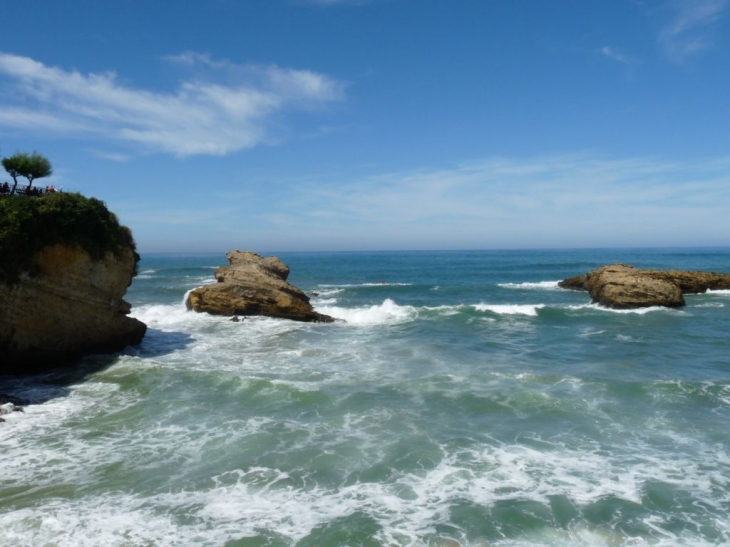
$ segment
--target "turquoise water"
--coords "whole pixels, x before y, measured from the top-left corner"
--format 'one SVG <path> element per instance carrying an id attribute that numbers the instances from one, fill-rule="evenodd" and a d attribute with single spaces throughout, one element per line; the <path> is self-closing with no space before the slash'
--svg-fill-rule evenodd
<path id="1" fill-rule="evenodd" d="M 257 317 L 239 323 L 184 310 L 185 292 L 212 279 L 212 270 L 225 262 L 223 255 L 145 255 L 128 297 L 135 315 L 151 327 L 142 345 L 119 355 L 87 358 L 81 370 L 18 380 L 0 379 L 0 391 L 35 401 L 0 425 L 0 545 L 97 546 L 480 546 L 693 546 L 730 545 L 730 291 L 691 296 L 682 310 L 610 311 L 591 305 L 586 294 L 557 289 L 556 281 L 613 261 L 644 267 L 699 269 L 730 272 L 730 249 L 361 253 L 280 253 L 292 270 L 290 281 L 312 295 L 315 309 L 343 320 L 332 324 L 304 324 Z"/>

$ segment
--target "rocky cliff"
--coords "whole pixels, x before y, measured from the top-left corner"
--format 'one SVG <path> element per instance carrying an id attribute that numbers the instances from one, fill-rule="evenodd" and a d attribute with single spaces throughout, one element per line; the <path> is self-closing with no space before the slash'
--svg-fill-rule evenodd
<path id="1" fill-rule="evenodd" d="M 137 256 L 129 230 L 118 223 L 116 218 L 101 201 L 73 193 L 39 198 L 12 196 L 0 200 L 0 374 L 21 374 L 43 371 L 90 353 L 111 353 L 141 342 L 147 327 L 138 320 L 128 317 L 130 305 L 122 299 L 136 272 Z"/>
<path id="2" fill-rule="evenodd" d="M 115 352 L 141 341 L 146 331 L 146 325 L 128 315 L 131 306 L 122 299 L 135 271 L 135 260 L 131 249 L 118 256 L 108 252 L 102 259 L 94 260 L 82 249 L 55 245 L 42 249 L 36 256 L 37 273 L 32 276 L 24 273 L 14 284 L 0 284 L 0 353 L 3 357 L 0 372 L 15 373 L 43 370 L 86 354 Z"/>
<path id="3" fill-rule="evenodd" d="M 188 309 L 218 315 L 239 316 L 264 316 L 310 322 L 332 322 L 333 318 L 314 311 L 306 294 L 286 281 L 289 274 L 289 267 L 277 257 L 265 258 L 253 252 L 231 251 L 226 256 L 230 266 L 217 268 L 214 275 L 218 283 L 197 288 L 191 291 L 186 302 Z"/>
<path id="4" fill-rule="evenodd" d="M 610 308 L 625 309 L 655 306 L 678 307 L 685 305 L 684 294 L 704 293 L 708 290 L 730 289 L 730 274 L 697 271 L 638 269 L 629 265 L 619 264 L 610 264 L 591 271 L 584 276 L 576 276 L 563 280 L 558 284 L 563 288 L 588 291 L 593 301 Z"/>

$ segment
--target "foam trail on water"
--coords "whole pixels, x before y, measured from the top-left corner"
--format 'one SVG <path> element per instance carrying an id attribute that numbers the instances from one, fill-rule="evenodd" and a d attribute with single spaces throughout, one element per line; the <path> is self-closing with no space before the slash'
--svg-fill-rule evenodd
<path id="1" fill-rule="evenodd" d="M 590 310 L 608 313 L 625 314 L 633 314 L 642 315 L 650 313 L 660 312 L 680 314 L 685 313 L 675 308 L 670 308 L 659 306 L 654 306 L 645 308 L 625 309 L 614 309 L 599 305 L 600 304 L 588 303 L 590 304 L 570 305 L 566 306 L 565 309 L 572 310 Z"/>
<path id="2" fill-rule="evenodd" d="M 339 288 L 330 288 L 328 289 L 321 289 L 317 291 L 316 292 L 320 295 L 318 296 L 324 297 L 331 296 L 344 292 L 345 289 Z"/>
<path id="3" fill-rule="evenodd" d="M 411 286 L 413 283 L 407 283 L 397 282 L 393 283 L 385 281 L 381 281 L 377 282 L 368 282 L 356 284 L 323 284 L 319 287 L 326 288 L 332 288 L 337 289 L 365 287 L 373 287 L 396 286 Z"/>

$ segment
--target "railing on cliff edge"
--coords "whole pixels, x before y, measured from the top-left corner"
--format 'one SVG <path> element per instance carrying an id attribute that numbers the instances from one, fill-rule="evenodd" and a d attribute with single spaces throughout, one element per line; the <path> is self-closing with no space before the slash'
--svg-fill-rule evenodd
<path id="1" fill-rule="evenodd" d="M 13 195 L 23 195 L 35 197 L 40 197 L 48 193 L 60 192 L 61 189 L 56 188 L 52 185 L 48 186 L 33 186 L 26 184 L 18 184 L 13 193 L 13 184 L 5 182 L 0 184 L 0 197 L 5 197 Z"/>

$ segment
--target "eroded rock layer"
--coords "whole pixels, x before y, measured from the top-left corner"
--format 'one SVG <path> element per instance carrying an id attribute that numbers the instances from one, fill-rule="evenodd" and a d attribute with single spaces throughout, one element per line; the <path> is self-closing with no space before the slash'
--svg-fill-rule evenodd
<path id="1" fill-rule="evenodd" d="M 264 316 L 310 322 L 332 322 L 333 318 L 314 311 L 306 294 L 286 281 L 289 274 L 289 267 L 277 257 L 265 258 L 253 252 L 231 251 L 226 256 L 230 265 L 216 269 L 215 276 L 217 283 L 197 288 L 191 291 L 186 302 L 188 309 L 215 315 L 238 316 Z"/>
<path id="2" fill-rule="evenodd" d="M 0 285 L 0 373 L 18 374 L 46 370 L 84 355 L 94 353 L 112 353 L 140 343 L 146 331 L 145 324 L 128 316 L 131 307 L 123 298 L 135 272 L 135 257 L 132 249 L 106 254 L 102 259 L 94 260 L 83 249 L 62 245 L 44 247 L 35 256 L 36 271 L 31 275 L 23 272 L 17 282 Z"/>
<path id="3" fill-rule="evenodd" d="M 630 265 L 618 264 L 611 264 L 593 270 L 584 276 L 574 276 L 561 281 L 558 286 L 568 289 L 588 291 L 593 301 L 605 306 L 618 309 L 626 309 L 655 306 L 678 307 L 685 305 L 684 294 L 694 294 L 703 293 L 709 290 L 730 290 L 730 274 L 697 271 L 638 269 Z"/>

